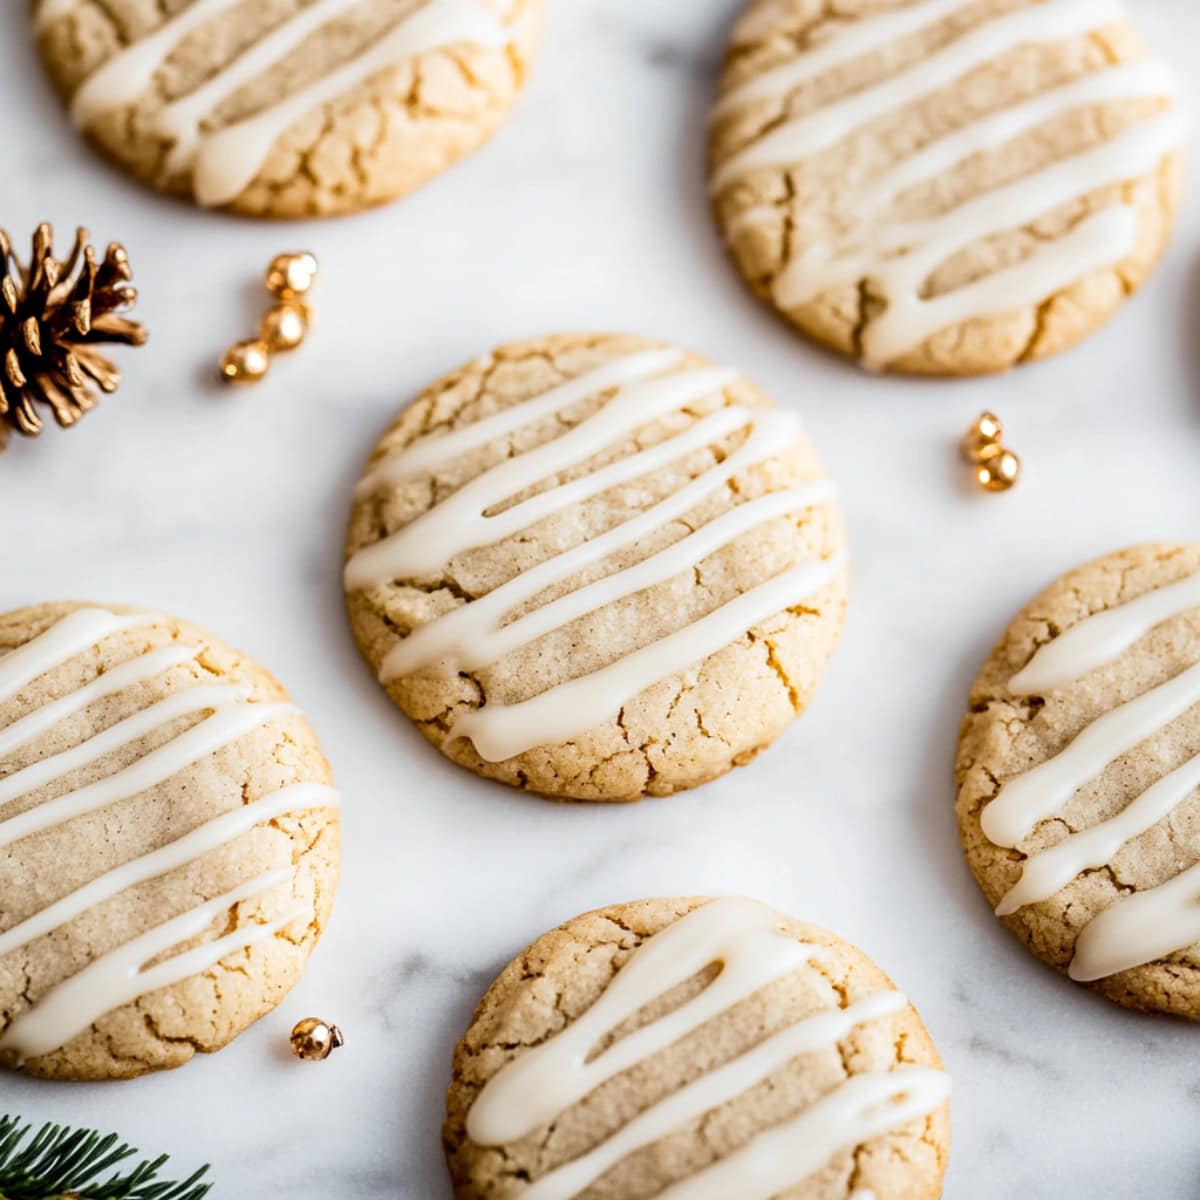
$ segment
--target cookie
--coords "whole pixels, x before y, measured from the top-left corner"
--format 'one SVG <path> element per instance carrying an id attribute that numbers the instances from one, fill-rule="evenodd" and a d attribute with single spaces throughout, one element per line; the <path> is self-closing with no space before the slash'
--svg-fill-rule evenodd
<path id="1" fill-rule="evenodd" d="M 315 736 L 277 681 L 259 666 L 195 627 L 161 614 L 77 604 L 46 604 L 0 615 L 0 1063 L 51 1079 L 119 1079 L 180 1065 L 198 1053 L 218 1050 L 278 1003 L 298 979 L 330 913 L 337 883 L 339 851 L 337 797 Z"/>
<path id="2" fill-rule="evenodd" d="M 256 216 L 284 218 L 349 213 L 405 195 L 482 144 L 502 123 L 523 86 L 540 38 L 545 0 L 173 0 L 39 0 L 33 12 L 42 57 L 77 126 L 110 158 L 146 185 L 208 205 Z"/>
<path id="3" fill-rule="evenodd" d="M 968 861 L 991 905 L 1037 957 L 1127 1007 L 1200 1019 L 1200 544 L 1158 544 L 1118 552 L 1069 573 L 1029 605 L 1013 622 L 975 683 L 958 753 L 958 817 Z"/>
<path id="4" fill-rule="evenodd" d="M 357 491 L 347 542 L 346 583 L 351 624 L 361 650 L 392 699 L 450 759 L 484 776 L 560 799 L 610 801 L 671 793 L 707 781 L 752 758 L 806 706 L 841 629 L 846 589 L 841 521 L 819 463 L 795 416 L 778 410 L 735 370 L 716 367 L 673 347 L 629 336 L 568 335 L 501 347 L 440 381 L 407 407 L 380 441 Z"/>
<path id="5" fill-rule="evenodd" d="M 775 913 L 753 900 L 725 898 L 653 900 L 618 905 L 582 916 L 543 936 L 507 967 L 486 994 L 456 1052 L 443 1137 L 457 1200 L 769 1200 L 930 1200 L 941 1195 L 949 1139 L 948 1080 L 922 1019 L 874 962 L 834 935 Z"/>
<path id="6" fill-rule="evenodd" d="M 1173 77 L 1165 64 L 1151 59 L 1117 0 L 786 0 L 752 0 L 734 32 L 710 133 L 711 188 L 716 217 L 736 265 L 757 295 L 811 338 L 871 368 L 918 374 L 957 376 L 998 371 L 1067 349 L 1100 326 L 1148 276 L 1167 242 L 1177 203 L 1183 130 Z"/>

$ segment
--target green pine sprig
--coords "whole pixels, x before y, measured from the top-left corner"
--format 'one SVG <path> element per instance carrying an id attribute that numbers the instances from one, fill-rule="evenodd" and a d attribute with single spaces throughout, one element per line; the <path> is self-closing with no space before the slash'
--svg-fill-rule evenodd
<path id="1" fill-rule="evenodd" d="M 133 1170 L 101 1178 L 138 1152 L 114 1135 L 47 1124 L 31 1137 L 32 1127 L 16 1117 L 0 1115 L 0 1200 L 203 1200 L 213 1185 L 199 1182 L 209 1169 L 206 1165 L 182 1182 L 157 1180 L 158 1173 L 168 1160 L 167 1154 L 139 1164 Z"/>

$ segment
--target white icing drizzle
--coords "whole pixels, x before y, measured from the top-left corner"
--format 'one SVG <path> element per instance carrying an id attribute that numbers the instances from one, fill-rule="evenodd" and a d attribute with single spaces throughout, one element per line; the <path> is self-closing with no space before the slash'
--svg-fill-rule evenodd
<path id="1" fill-rule="evenodd" d="M 684 916 L 642 944 L 623 966 L 603 994 L 585 1013 L 550 1040 L 521 1054 L 490 1080 L 473 1103 L 466 1123 L 469 1136 L 480 1145 L 504 1145 L 530 1134 L 613 1077 L 667 1047 L 763 987 L 829 955 L 828 949 L 781 935 L 771 912 L 760 903 L 732 896 L 710 902 Z M 717 962 L 722 971 L 706 989 L 680 1007 L 589 1058 L 595 1044 L 646 1005 Z"/>
<path id="2" fill-rule="evenodd" d="M 1052 691 L 1070 683 L 1097 668 L 1111 663 L 1154 628 L 1168 620 L 1200 606 L 1200 572 L 1170 585 L 1151 591 L 1128 603 L 1093 615 L 1079 622 L 1038 649 L 1024 669 L 1009 681 L 1009 690 L 1018 696 Z"/>
<path id="3" fill-rule="evenodd" d="M 468 660 L 480 665 L 494 660 L 490 652 L 478 659 L 481 647 L 500 631 L 505 615 L 555 585 L 682 516 L 741 471 L 776 454 L 795 440 L 800 424 L 791 413 L 725 408 L 701 420 L 694 428 L 704 428 L 702 445 L 724 436 L 753 421 L 753 428 L 743 444 L 718 464 L 660 502 L 610 530 L 532 568 L 489 593 L 418 628 L 391 651 L 383 663 L 380 676 L 383 683 L 436 662 L 445 672 L 463 670 Z M 807 486 L 815 498 L 828 484 L 823 481 Z"/>
<path id="4" fill-rule="evenodd" d="M 566 411 L 573 406 L 614 388 L 651 379 L 679 365 L 683 360 L 683 352 L 674 348 L 661 348 L 624 355 L 531 399 L 504 409 L 488 417 L 443 435 L 428 437 L 384 458 L 378 466 L 364 477 L 356 489 L 356 498 L 360 499 L 382 490 L 396 488 L 413 479 L 435 472 L 439 466 L 504 437 L 534 422 Z"/>
<path id="5" fill-rule="evenodd" d="M 433 579 L 462 551 L 500 541 L 551 515 L 746 430 L 742 444 L 671 495 L 607 531 L 538 564 L 490 592 L 423 625 L 397 644 L 381 664 L 380 678 L 385 683 L 428 667 L 444 674 L 481 667 L 602 607 L 667 581 L 762 524 L 832 500 L 832 487 L 824 480 L 763 496 L 739 505 L 650 557 L 559 597 L 505 625 L 506 616 L 546 591 L 685 515 L 741 471 L 785 451 L 800 433 L 797 419 L 775 410 L 730 406 L 719 408 L 659 443 L 493 513 L 502 502 L 571 465 L 582 463 L 655 419 L 711 397 L 737 379 L 736 372 L 714 367 L 661 373 L 682 363 L 681 352 L 671 350 L 634 353 L 441 438 L 429 438 L 386 458 L 365 478 L 360 499 L 428 475 L 446 462 L 596 396 L 608 397 L 590 416 L 556 438 L 488 469 L 394 534 L 356 553 L 345 567 L 348 591 L 397 580 Z M 556 740 L 568 740 L 616 714 L 636 693 L 741 637 L 757 623 L 821 590 L 844 565 L 839 559 L 797 565 L 670 636 L 623 657 L 607 667 L 514 705 L 489 704 L 456 720 L 450 736 L 470 738 L 483 759 L 497 761 Z"/>
<path id="6" fill-rule="evenodd" d="M 0 847 L 135 795 L 168 779 L 179 771 L 267 723 L 298 712 L 293 704 L 248 704 L 217 708 L 214 713 L 184 733 L 141 758 L 130 766 L 94 783 L 69 792 L 16 816 L 0 822 Z"/>
<path id="7" fill-rule="evenodd" d="M 949 1097 L 950 1081 L 943 1072 L 927 1068 L 899 1067 L 891 1071 L 856 1074 L 798 1116 L 758 1136 L 749 1145 L 660 1194 L 655 1200 L 726 1200 L 735 1194 L 739 1200 L 769 1200 L 821 1168 L 838 1152 L 887 1133 L 935 1111 Z"/>
<path id="8" fill-rule="evenodd" d="M 203 972 L 225 958 L 271 938 L 293 921 L 305 918 L 309 910 L 304 906 L 271 923 L 245 925 L 226 935 L 148 968 L 144 965 L 181 943 L 203 934 L 215 919 L 234 905 L 253 898 L 293 878 L 292 867 L 263 874 L 241 886 L 156 927 L 103 956 L 55 988 L 14 1019 L 0 1038 L 0 1050 L 11 1051 L 20 1062 L 55 1051 L 90 1026 L 106 1013 L 161 988 Z"/>
<path id="9" fill-rule="evenodd" d="M 132 685 L 149 679 L 173 667 L 193 660 L 200 652 L 198 647 L 172 646 L 146 653 L 99 676 L 90 684 L 54 701 L 45 704 L 0 731 L 0 758 L 51 730 L 61 722 L 98 700 L 114 694 Z"/>
<path id="10" fill-rule="evenodd" d="M 214 684 L 190 687 L 172 694 L 63 752 L 42 759 L 0 780 L 0 805 L 27 794 L 124 746 L 143 738 L 164 724 L 184 716 L 207 710 L 227 707 L 250 696 L 250 688 L 241 685 Z"/>
<path id="11" fill-rule="evenodd" d="M 172 693 L 67 750 L 48 756 L 0 779 L 0 805 L 7 804 L 139 740 L 180 717 L 211 710 L 212 715 L 122 769 L 0 822 L 0 848 L 141 793 L 257 728 L 297 711 L 290 703 L 246 703 L 251 688 L 241 685 L 197 684 Z M 224 957 L 263 941 L 306 912 L 301 910 L 269 924 L 249 926 L 149 968 L 143 966 L 178 944 L 201 934 L 219 913 L 292 877 L 292 868 L 270 873 L 158 927 L 103 956 L 46 994 L 14 1019 L 0 1038 L 0 1046 L 22 1061 L 59 1048 L 103 1014 L 149 992 L 207 969 Z M 264 823 L 290 813 L 338 806 L 337 794 L 323 785 L 308 783 L 290 786 L 225 814 L 162 847 L 105 873 L 0 934 L 0 956 L 29 944 L 126 889 L 179 868 Z M 73 612 L 44 633 L 0 659 L 0 700 L 11 698 L 29 681 L 90 648 L 117 631 L 162 620 L 151 613 L 120 616 L 98 608 Z M 172 645 L 135 656 L 66 695 L 55 698 L 0 731 L 0 754 L 24 745 L 96 701 L 198 657 L 197 647 Z"/>
<path id="12" fill-rule="evenodd" d="M 996 148 L 1077 107 L 1117 100 L 1176 95 L 1172 74 L 1163 63 L 1134 63 L 1100 71 L 990 115 L 927 146 L 864 186 L 852 205 L 861 225 L 856 244 L 814 246 L 791 259 L 772 286 L 777 303 L 793 309 L 840 285 L 869 276 L 889 302 L 883 314 L 864 329 L 862 356 L 868 365 L 885 366 L 946 327 L 1036 304 L 1091 272 L 1121 261 L 1136 249 L 1139 217 L 1129 204 L 1114 205 L 1083 220 L 1066 236 L 1037 248 L 1026 260 L 931 300 L 922 299 L 922 286 L 937 267 L 962 249 L 997 233 L 1020 228 L 1068 201 L 1149 173 L 1183 140 L 1183 120 L 1176 109 L 1155 115 L 1091 150 L 1066 158 L 926 222 L 888 221 L 886 207 L 901 192 L 955 168 L 977 153 Z M 1120 0 L 1048 0 L 985 21 L 917 63 L 882 82 L 825 107 L 786 121 L 724 162 L 713 177 L 718 192 L 756 169 L 790 167 L 839 143 L 875 119 L 913 103 L 1028 42 L 1044 42 L 1088 33 L 1122 17 Z M 782 101 L 796 87 L 968 6 L 968 0 L 931 0 L 857 20 L 819 47 L 731 92 L 718 106 L 718 116 L 762 100 Z M 773 210 L 756 208 L 740 215 L 739 228 L 773 218 Z"/>
<path id="13" fill-rule="evenodd" d="M 100 609 L 82 609 L 74 612 L 34 639 L 0 658 L 0 703 L 9 699 L 29 682 L 117 632 L 154 622 L 157 618 L 150 614 L 119 615 Z"/>
<path id="14" fill-rule="evenodd" d="M 799 87 L 903 38 L 933 25 L 963 8 L 965 0 L 925 0 L 880 13 L 872 19 L 851 19 L 826 41 L 809 49 L 792 61 L 753 77 L 721 97 L 712 112 L 716 120 L 761 101 L 780 102 Z M 769 32 L 768 21 L 773 23 L 779 19 L 775 14 L 755 14 L 735 28 L 735 40 L 746 41 L 759 40 Z"/>
<path id="15" fill-rule="evenodd" d="M 1084 730 L 1061 753 L 1005 784 L 985 809 L 982 818 L 983 832 L 993 843 L 1011 848 L 1031 833 L 1038 823 L 1058 811 L 1085 783 L 1099 775 L 1113 761 L 1200 701 L 1200 662 L 1171 680 L 1102 715 Z"/>
<path id="16" fill-rule="evenodd" d="M 909 105 L 1028 42 L 1052 40 L 1092 31 L 1122 16 L 1121 0 L 1047 0 L 996 18 L 962 35 L 946 47 L 882 82 L 835 103 L 786 122 L 726 161 L 714 175 L 713 188 L 718 191 L 748 174 L 768 167 L 787 167 L 835 145 L 860 128 L 883 115 Z M 964 8 L 975 0 L 961 0 L 957 7 Z"/>
<path id="17" fill-rule="evenodd" d="M 1014 847 L 1044 820 L 1056 814 L 1081 787 L 1098 776 L 1114 761 L 1200 702 L 1200 663 L 1091 722 L 1061 753 L 1006 783 L 984 810 L 980 821 L 985 835 L 996 845 Z M 1155 960 L 1200 941 L 1200 863 L 1158 887 L 1120 899 L 1086 925 L 1077 940 L 1070 976 L 1080 981 L 1091 981 Z M 1002 917 L 1052 896 L 1083 872 L 1109 865 L 1121 848 L 1165 819 L 1200 788 L 1200 759 L 1197 755 L 1138 795 L 1116 816 L 1073 834 L 1026 859 L 1018 882 L 1002 898 L 996 911 Z M 1054 692 L 1117 658 L 1155 627 L 1200 605 L 1200 575 L 1193 575 L 1127 603 L 1089 616 L 1037 650 L 1027 666 L 1010 681 L 1009 690 L 1017 695 Z"/>
<path id="18" fill-rule="evenodd" d="M 900 992 L 879 992 L 843 1009 L 834 1009 L 818 1013 L 770 1037 L 750 1051 L 700 1077 L 637 1116 L 613 1136 L 589 1152 L 542 1177 L 521 1192 L 521 1200 L 569 1200 L 583 1192 L 626 1156 L 671 1134 L 708 1111 L 732 1101 L 799 1056 L 834 1047 L 859 1024 L 904 1011 L 908 1000 Z"/>
<path id="19" fill-rule="evenodd" d="M 316 0 L 271 31 L 191 93 L 168 104 L 157 117 L 156 131 L 172 142 L 166 168 L 174 173 L 192 167 L 194 192 L 199 203 L 214 206 L 231 202 L 253 181 L 279 138 L 302 118 L 382 72 L 429 51 L 458 44 L 503 48 L 511 36 L 502 19 L 484 0 L 431 0 L 352 58 L 291 95 L 284 96 L 251 117 L 212 133 L 203 132 L 203 121 L 226 100 L 286 58 L 300 44 L 330 22 L 359 6 L 363 0 Z M 102 115 L 137 103 L 169 57 L 189 35 L 221 15 L 240 0 L 197 0 L 146 36 L 121 50 L 83 81 L 70 103 L 73 119 L 83 127 Z M 57 2 L 51 15 L 38 14 L 45 24 L 71 7 Z"/>
<path id="20" fill-rule="evenodd" d="M 396 578 L 415 579 L 434 577 L 454 556 L 468 549 L 496 542 L 574 504 L 653 471 L 708 443 L 695 426 L 649 449 L 620 459 L 583 477 L 544 491 L 493 516 L 485 515 L 489 509 L 550 475 L 588 459 L 651 421 L 718 393 L 737 379 L 737 372 L 723 368 L 703 368 L 625 386 L 593 416 L 551 441 L 489 469 L 393 535 L 357 552 L 346 566 L 345 581 L 349 589 L 370 587 Z"/>
<path id="21" fill-rule="evenodd" d="M 1024 906 L 1051 897 L 1083 871 L 1106 866 L 1123 846 L 1169 815 L 1200 786 L 1200 756 L 1172 772 L 1139 796 L 1118 815 L 1091 828 L 1072 834 L 1049 849 L 1036 854 L 1025 862 L 1020 880 L 1003 898 L 997 908 L 998 915 L 1009 915 Z"/>
<path id="22" fill-rule="evenodd" d="M 619 1073 L 645 1061 L 772 982 L 829 955 L 821 947 L 799 943 L 779 932 L 769 909 L 748 900 L 732 898 L 708 902 L 641 944 L 592 1007 L 555 1037 L 515 1058 L 486 1084 L 467 1115 L 467 1134 L 480 1145 L 504 1145 L 536 1131 Z M 764 1200 L 819 1169 L 835 1153 L 933 1111 L 946 1097 L 949 1082 L 941 1072 L 902 1069 L 855 1076 L 786 1126 L 794 1136 L 778 1137 L 776 1129 L 759 1136 L 741 1151 L 662 1193 L 680 1200 L 721 1200 L 734 1194 L 746 1200 Z M 522 1200 L 568 1200 L 583 1193 L 622 1159 L 747 1092 L 796 1057 L 834 1047 L 858 1025 L 904 1011 L 908 1001 L 900 993 L 886 990 L 843 1008 L 820 1012 L 785 1029 L 644 1110 L 603 1143 L 523 1188 Z M 684 1005 L 589 1057 L 602 1038 L 647 1004 L 717 962 L 722 970 L 704 990 Z"/>
<path id="23" fill-rule="evenodd" d="M 702 561 L 737 537 L 769 521 L 832 500 L 833 487 L 822 481 L 806 486 L 773 493 L 738 506 L 651 557 L 546 604 L 514 622 L 502 626 L 502 617 L 524 599 L 578 571 L 580 558 L 590 557 L 594 561 L 609 551 L 594 546 L 599 538 L 580 546 L 592 552 L 572 560 L 567 553 L 542 564 L 553 568 L 530 580 L 536 568 L 511 581 L 512 592 L 504 595 L 505 586 L 423 627 L 399 645 L 385 661 L 380 677 L 385 680 L 408 673 L 434 660 L 445 669 L 470 670 L 494 663 L 503 655 L 608 604 L 668 580 Z M 622 539 L 612 539 L 618 546 L 630 544 L 629 531 L 621 526 Z M 729 460 L 718 473 L 726 478 L 732 473 L 725 470 Z M 642 524 L 653 510 L 636 519 Z"/>
<path id="24" fill-rule="evenodd" d="M 203 205 L 214 206 L 230 202 L 251 183 L 279 137 L 310 112 L 348 92 L 379 73 L 425 52 L 459 43 L 498 48 L 506 45 L 510 35 L 498 16 L 479 0 L 428 0 L 424 7 L 357 57 L 269 109 L 203 139 L 196 155 L 194 182 L 196 198 Z"/>
<path id="25" fill-rule="evenodd" d="M 1069 974 L 1076 981 L 1090 982 L 1164 957 L 1200 941 L 1200 863 L 1158 887 L 1135 893 L 1103 911 L 1086 926 L 1079 936 Z"/>
<path id="26" fill-rule="evenodd" d="M 72 120 L 79 126 L 86 126 L 103 114 L 134 104 L 145 94 L 155 76 L 175 49 L 191 34 L 236 5 L 241 0 L 193 0 L 187 6 L 148 35 L 127 45 L 85 78 L 72 97 L 70 108 Z"/>
<path id="27" fill-rule="evenodd" d="M 845 566 L 845 557 L 840 554 L 828 560 L 800 564 L 753 588 L 682 629 L 629 654 L 606 667 L 558 685 L 530 699 L 509 705 L 489 704 L 456 718 L 450 736 L 469 738 L 484 761 L 497 762 L 537 746 L 570 740 L 615 714 L 639 692 L 722 649 L 776 613 L 801 603 L 831 583 Z"/>
<path id="28" fill-rule="evenodd" d="M 1112 205 L 1082 220 L 1069 234 L 1045 244 L 1022 262 L 986 276 L 976 282 L 929 299 L 921 299 L 919 287 L 942 261 L 992 233 L 1019 227 L 1077 196 L 1147 173 L 1179 142 L 1184 123 L 1180 111 L 1174 110 L 1146 119 L 1131 129 L 1090 150 L 1060 161 L 1016 183 L 991 191 L 941 217 L 929 221 L 885 224 L 877 228 L 871 247 L 820 263 L 813 257 L 796 257 L 780 275 L 775 288 L 788 305 L 804 303 L 830 288 L 869 273 L 881 282 L 890 298 L 887 310 L 864 330 L 864 359 L 884 365 L 942 328 L 991 312 L 1023 306 L 1062 288 L 1088 271 L 1128 256 L 1137 244 L 1137 211 L 1127 205 Z"/>
<path id="29" fill-rule="evenodd" d="M 166 106 L 155 118 L 155 129 L 172 142 L 166 169 L 173 174 L 192 167 L 202 140 L 201 127 L 205 119 L 242 88 L 280 62 L 324 25 L 361 4 L 363 0 L 316 0 L 282 24 L 269 32 L 223 70 L 197 89 Z"/>
<path id="30" fill-rule="evenodd" d="M 339 797 L 331 787 L 311 783 L 289 786 L 214 819 L 159 849 L 117 867 L 74 891 L 28 919 L 0 934 L 0 957 L 56 929 L 128 888 L 169 873 L 234 840 L 257 826 L 288 814 L 339 806 Z"/>

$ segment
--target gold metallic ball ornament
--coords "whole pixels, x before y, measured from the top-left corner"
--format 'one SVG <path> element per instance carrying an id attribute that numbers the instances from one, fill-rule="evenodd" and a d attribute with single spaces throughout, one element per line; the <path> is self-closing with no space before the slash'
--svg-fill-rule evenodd
<path id="1" fill-rule="evenodd" d="M 282 300 L 292 300 L 307 294 L 315 282 L 319 269 L 317 260 L 311 252 L 295 252 L 278 255 L 272 261 L 268 269 L 265 280 L 267 289 L 272 295 Z"/>
<path id="2" fill-rule="evenodd" d="M 1021 470 L 1021 462 L 1016 454 L 1000 445 L 994 444 L 983 451 L 978 460 L 975 471 L 975 480 L 981 488 L 993 492 L 1003 492 L 1012 488 L 1020 478 Z"/>
<path id="3" fill-rule="evenodd" d="M 291 1032 L 290 1041 L 292 1052 L 298 1058 L 304 1061 L 323 1061 L 336 1049 L 344 1044 L 343 1034 L 337 1026 L 315 1018 L 307 1018 L 298 1022 Z"/>
<path id="4" fill-rule="evenodd" d="M 961 445 L 964 455 L 969 461 L 980 462 L 987 451 L 1003 441 L 1003 427 L 999 418 L 991 411 L 983 411 L 963 437 Z"/>
<path id="5" fill-rule="evenodd" d="M 270 365 L 270 348 L 264 340 L 252 339 L 238 343 L 228 349 L 220 362 L 220 375 L 223 381 L 229 384 L 240 385 L 257 383 L 266 376 Z"/>
<path id="6" fill-rule="evenodd" d="M 268 346 L 271 352 L 285 352 L 297 348 L 303 341 L 308 331 L 310 316 L 307 306 L 296 301 L 283 301 L 271 308 L 261 321 L 259 328 L 259 336 Z"/>

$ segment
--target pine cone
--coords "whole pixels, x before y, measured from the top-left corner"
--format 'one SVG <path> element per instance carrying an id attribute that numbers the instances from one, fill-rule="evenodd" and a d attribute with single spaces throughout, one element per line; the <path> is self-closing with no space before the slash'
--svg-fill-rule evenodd
<path id="1" fill-rule="evenodd" d="M 86 230 L 79 228 L 73 250 L 65 262 L 52 257 L 52 229 L 44 222 L 34 233 L 30 265 L 26 272 L 14 256 L 8 234 L 0 228 L 0 451 L 6 446 L 10 425 L 23 435 L 36 436 L 44 426 L 37 405 L 48 405 L 60 427 L 69 427 L 98 402 L 96 388 L 109 395 L 120 384 L 120 372 L 94 348 L 103 342 L 140 346 L 148 336 L 143 326 L 117 314 L 136 303 L 136 291 L 130 284 L 132 275 L 125 249 L 116 243 L 110 245 L 103 261 L 98 264 Z"/>

